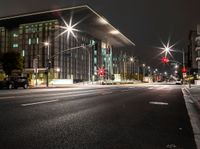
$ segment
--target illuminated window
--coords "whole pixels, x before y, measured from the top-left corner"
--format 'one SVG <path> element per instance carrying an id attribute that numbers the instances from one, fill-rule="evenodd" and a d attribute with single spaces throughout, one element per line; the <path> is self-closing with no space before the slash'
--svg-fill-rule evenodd
<path id="1" fill-rule="evenodd" d="M 25 54 L 25 50 L 22 51 L 22 55 L 24 58 Z"/>
<path id="2" fill-rule="evenodd" d="M 13 44 L 13 48 L 18 48 L 18 44 Z"/>
<path id="3" fill-rule="evenodd" d="M 39 44 L 39 38 L 37 36 L 36 41 L 36 43 Z"/>
<path id="4" fill-rule="evenodd" d="M 18 34 L 15 33 L 14 32 L 13 37 L 18 37 Z"/>
<path id="5" fill-rule="evenodd" d="M 98 58 L 94 57 L 94 64 L 97 64 L 97 59 Z"/>
<path id="6" fill-rule="evenodd" d="M 94 71 L 96 72 L 97 71 L 97 67 L 95 65 L 94 67 Z"/>
<path id="7" fill-rule="evenodd" d="M 29 38 L 28 43 L 30 46 L 31 44 L 31 38 Z"/>

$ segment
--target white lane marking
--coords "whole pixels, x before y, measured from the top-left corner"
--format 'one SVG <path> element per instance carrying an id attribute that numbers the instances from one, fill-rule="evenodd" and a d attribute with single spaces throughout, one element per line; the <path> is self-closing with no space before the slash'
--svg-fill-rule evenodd
<path id="1" fill-rule="evenodd" d="M 57 100 L 53 100 L 43 101 L 31 103 L 21 104 L 21 106 L 30 106 L 35 105 L 48 103 L 55 102 L 59 101 L 59 99 L 55 99 Z M 85 93 L 83 94 L 69 95 L 68 97 L 71 98 L 69 97 L 73 97 L 85 95 L 90 95 L 95 94 L 97 93 L 93 93 L 87 94 L 89 93 Z M 64 97 L 65 97 L 67 96 L 59 96 L 59 98 Z M 48 97 L 48 99 L 52 98 L 56 98 L 54 97 Z"/>
<path id="2" fill-rule="evenodd" d="M 45 97 L 49 97 L 50 98 L 54 96 L 55 96 L 70 95 L 74 93 L 77 94 L 77 92 L 66 92 L 62 93 L 54 93 L 42 94 L 38 94 L 34 95 L 36 94 L 32 95 L 28 94 L 29 95 L 20 95 L 5 97 L 0 97 L 0 99 L 8 99 L 11 98 L 9 99 L 13 98 L 11 99 L 18 98 L 26 98 L 24 97 L 32 98 Z M 89 93 L 94 94 L 94 92 L 90 91 L 81 91 L 81 93 Z"/>
<path id="3" fill-rule="evenodd" d="M 128 92 L 130 90 L 123 90 L 120 92 Z"/>
<path id="4" fill-rule="evenodd" d="M 31 103 L 21 104 L 21 106 L 29 106 L 41 104 L 50 103 L 60 101 L 57 99 L 55 100 L 43 101 Z"/>
<path id="5" fill-rule="evenodd" d="M 103 92 L 105 93 L 101 93 L 101 95 L 105 95 L 113 93 L 111 92 Z"/>
<path id="6" fill-rule="evenodd" d="M 149 104 L 162 105 L 168 105 L 168 103 L 164 102 L 160 102 L 153 101 L 149 102 Z"/>

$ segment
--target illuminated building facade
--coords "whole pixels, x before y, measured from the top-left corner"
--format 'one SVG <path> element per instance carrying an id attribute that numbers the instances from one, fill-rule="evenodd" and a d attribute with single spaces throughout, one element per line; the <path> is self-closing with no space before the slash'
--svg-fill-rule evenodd
<path id="1" fill-rule="evenodd" d="M 49 66 L 49 78 L 66 79 L 72 79 L 75 81 L 89 80 L 88 79 L 94 80 L 98 79 L 97 71 L 98 67 L 104 67 L 107 72 L 107 79 L 109 79 L 111 75 L 124 71 L 124 68 L 120 67 L 121 63 L 115 61 L 122 55 L 133 56 L 133 51 L 134 43 L 131 41 L 116 29 L 105 19 L 98 14 L 92 9 L 86 5 L 75 7 L 39 12 L 8 17 L 0 18 L 0 54 L 12 50 L 20 52 L 24 59 L 24 68 L 23 75 L 26 75 L 33 80 L 36 76 L 41 82 L 45 82 L 45 72 Z M 63 28 L 70 25 L 76 28 L 71 32 L 67 31 L 67 29 Z M 48 46 L 43 45 L 45 42 L 49 42 Z"/>
<path id="2" fill-rule="evenodd" d="M 188 60 L 187 58 L 188 67 L 190 68 L 190 74 L 196 75 L 197 73 L 199 77 L 200 75 L 200 25 L 197 25 L 197 30 L 195 31 L 190 31 L 189 36 L 189 42 L 187 56 Z"/>

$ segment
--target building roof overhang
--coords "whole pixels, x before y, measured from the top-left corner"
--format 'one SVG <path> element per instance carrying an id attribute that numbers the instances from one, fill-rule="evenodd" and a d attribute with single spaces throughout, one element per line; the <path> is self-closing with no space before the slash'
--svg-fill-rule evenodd
<path id="1" fill-rule="evenodd" d="M 65 18 L 69 18 L 71 14 L 73 14 L 73 18 L 75 22 L 82 20 L 79 27 L 79 25 L 77 25 L 78 30 L 80 26 L 80 30 L 85 32 L 95 37 L 96 38 L 109 43 L 115 47 L 120 47 L 135 46 L 135 44 L 128 38 L 112 25 L 102 16 L 95 11 L 90 7 L 87 5 L 82 5 L 80 6 L 72 7 L 53 10 L 43 11 L 24 14 L 13 16 L 11 16 L 0 18 L 0 27 L 4 27 L 2 26 L 13 28 L 11 27 L 16 27 L 16 24 L 22 24 L 35 22 L 44 21 L 52 19 L 57 19 L 61 17 Z"/>

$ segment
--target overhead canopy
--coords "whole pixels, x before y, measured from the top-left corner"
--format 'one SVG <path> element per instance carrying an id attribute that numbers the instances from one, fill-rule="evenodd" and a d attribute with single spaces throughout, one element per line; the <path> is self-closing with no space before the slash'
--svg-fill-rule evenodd
<path id="1" fill-rule="evenodd" d="M 38 12 L 31 13 L 14 16 L 12 16 L 0 18 L 0 27 L 7 27 L 9 28 L 16 27 L 17 24 L 22 24 L 35 22 L 44 21 L 52 19 L 57 19 L 63 17 L 63 18 L 67 17 L 70 18 L 70 15 L 74 14 L 73 15 L 73 22 L 75 23 L 81 21 L 77 27 L 80 30 L 86 32 L 91 35 L 100 40 L 108 42 L 112 45 L 116 47 L 133 46 L 135 46 L 135 44 L 118 30 L 114 27 L 103 17 L 97 13 L 87 5 L 81 5 L 83 6 L 72 7 L 46 11 Z"/>

